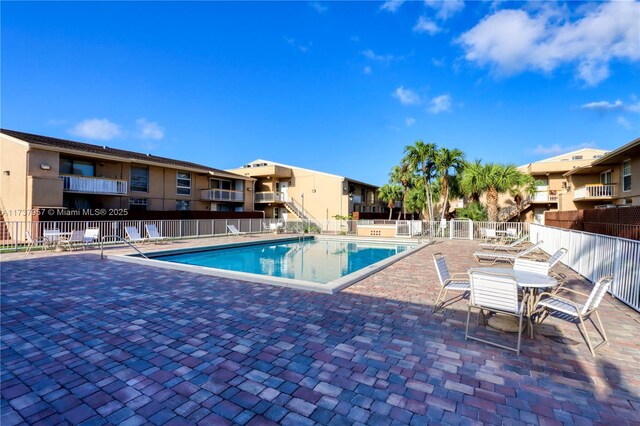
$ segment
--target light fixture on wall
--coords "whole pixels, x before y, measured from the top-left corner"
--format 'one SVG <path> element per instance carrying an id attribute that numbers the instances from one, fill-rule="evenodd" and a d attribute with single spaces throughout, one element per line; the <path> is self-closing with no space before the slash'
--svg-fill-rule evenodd
<path id="1" fill-rule="evenodd" d="M 47 164 L 43 163 L 39 165 L 42 170 L 50 170 L 51 168 L 51 166 Z"/>
<path id="2" fill-rule="evenodd" d="M 10 175 L 10 171 L 9 170 L 5 170 L 4 172 L 3 170 L 3 174 L 8 176 Z"/>

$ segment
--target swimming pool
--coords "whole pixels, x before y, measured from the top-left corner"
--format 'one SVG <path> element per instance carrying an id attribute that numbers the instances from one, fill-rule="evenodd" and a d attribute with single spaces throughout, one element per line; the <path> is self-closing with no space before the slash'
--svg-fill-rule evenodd
<path id="1" fill-rule="evenodd" d="M 364 278 L 422 247 L 418 244 L 410 241 L 401 243 L 379 242 L 363 240 L 307 237 L 298 238 L 248 242 L 196 248 L 147 253 L 148 260 L 138 255 L 116 256 L 117 260 L 121 260 L 205 274 L 330 293 L 334 293 Z"/>

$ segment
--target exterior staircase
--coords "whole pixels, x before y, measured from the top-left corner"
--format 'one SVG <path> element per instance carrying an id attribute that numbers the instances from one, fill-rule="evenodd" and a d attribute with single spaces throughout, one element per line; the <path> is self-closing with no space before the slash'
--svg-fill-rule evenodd
<path id="1" fill-rule="evenodd" d="M 290 201 L 285 201 L 284 204 L 286 209 L 291 213 L 295 214 L 301 220 L 310 222 L 316 226 L 320 227 L 320 223 L 299 203 L 292 198 L 291 197 Z"/>
<path id="2" fill-rule="evenodd" d="M 503 209 L 501 209 L 498 215 L 498 220 L 501 222 L 508 222 L 519 217 L 521 213 L 527 210 L 531 205 L 531 199 L 527 198 L 521 202 L 519 206 L 513 206 Z"/>

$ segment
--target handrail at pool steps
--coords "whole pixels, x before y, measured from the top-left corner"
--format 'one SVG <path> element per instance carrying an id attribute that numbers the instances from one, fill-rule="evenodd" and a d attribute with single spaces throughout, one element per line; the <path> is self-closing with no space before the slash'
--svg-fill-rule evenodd
<path id="1" fill-rule="evenodd" d="M 106 235 L 101 238 L 100 243 L 100 255 L 101 259 L 104 259 L 103 251 L 104 249 L 104 243 L 105 239 L 109 238 L 113 239 L 117 241 L 121 241 L 127 244 L 132 248 L 138 252 L 141 256 L 147 259 L 149 258 L 130 242 L 127 240 L 117 235 Z"/>

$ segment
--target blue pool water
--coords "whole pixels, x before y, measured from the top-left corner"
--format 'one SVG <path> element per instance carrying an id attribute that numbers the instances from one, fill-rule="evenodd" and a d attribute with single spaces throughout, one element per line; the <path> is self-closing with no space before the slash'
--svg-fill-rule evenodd
<path id="1" fill-rule="evenodd" d="M 209 248 L 205 251 L 201 251 L 163 255 L 155 255 L 151 258 L 156 260 L 242 272 L 321 283 L 327 283 L 366 267 L 411 248 L 415 246 L 406 244 L 378 244 L 367 242 L 324 240 L 307 239 L 300 241 L 274 242 L 225 248 Z"/>

